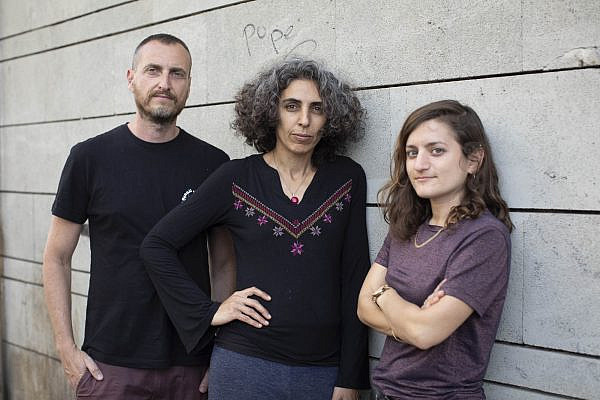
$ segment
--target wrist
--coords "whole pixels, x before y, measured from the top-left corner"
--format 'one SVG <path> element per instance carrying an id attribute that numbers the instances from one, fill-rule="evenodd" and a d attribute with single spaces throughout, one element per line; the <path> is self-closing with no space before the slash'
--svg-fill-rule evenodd
<path id="1" fill-rule="evenodd" d="M 372 302 L 379 307 L 380 307 L 379 302 L 378 302 L 383 295 L 387 291 L 392 288 L 388 284 L 384 284 L 372 293 L 371 298 Z"/>
<path id="2" fill-rule="evenodd" d="M 56 343 L 56 347 L 57 351 L 61 357 L 61 358 L 66 354 L 68 354 L 76 350 L 79 350 L 77 346 L 74 342 L 75 341 L 64 340 L 66 341 L 57 341 Z"/>

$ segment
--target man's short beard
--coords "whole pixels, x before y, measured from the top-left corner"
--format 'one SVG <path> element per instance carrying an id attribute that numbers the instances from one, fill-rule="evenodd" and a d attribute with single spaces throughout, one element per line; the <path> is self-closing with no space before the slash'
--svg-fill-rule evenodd
<path id="1" fill-rule="evenodd" d="M 183 107 L 179 108 L 171 109 L 167 107 L 162 107 L 147 109 L 142 105 L 138 103 L 137 106 L 138 111 L 142 118 L 148 120 L 153 123 L 159 125 L 167 125 L 175 121 L 178 116 L 182 111 Z"/>

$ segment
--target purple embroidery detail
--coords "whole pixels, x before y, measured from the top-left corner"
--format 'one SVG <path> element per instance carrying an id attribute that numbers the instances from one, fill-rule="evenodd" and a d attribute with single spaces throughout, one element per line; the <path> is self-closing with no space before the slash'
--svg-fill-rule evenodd
<path id="1" fill-rule="evenodd" d="M 273 235 L 277 237 L 282 236 L 283 234 L 283 228 L 279 226 L 275 226 L 273 229 Z"/>
<path id="2" fill-rule="evenodd" d="M 263 226 L 262 225 L 267 223 L 268 222 L 267 218 L 263 215 L 261 215 L 258 219 L 257 217 L 257 222 L 259 226 Z"/>
<path id="3" fill-rule="evenodd" d="M 335 205 L 336 210 L 338 211 L 342 211 L 343 209 L 343 203 L 341 202 L 337 202 Z"/>
<path id="4" fill-rule="evenodd" d="M 344 200 L 348 203 L 350 203 L 351 199 L 352 196 L 348 193 L 344 196 Z"/>
<path id="5" fill-rule="evenodd" d="M 320 236 L 321 232 L 321 228 L 319 226 L 315 225 L 310 228 L 311 234 L 313 236 Z"/>
<path id="6" fill-rule="evenodd" d="M 332 217 L 326 212 L 343 198 L 350 193 L 352 186 L 352 180 L 348 180 L 327 199 L 318 208 L 302 221 L 295 220 L 291 222 L 280 214 L 263 203 L 247 192 L 235 183 L 232 184 L 232 194 L 237 198 L 247 204 L 246 213 L 247 216 L 254 216 L 254 208 L 281 227 L 293 237 L 297 239 L 318 221 L 322 218 L 328 223 L 332 223 Z"/>
<path id="7" fill-rule="evenodd" d="M 247 217 L 254 216 L 255 214 L 255 210 L 253 208 L 249 207 L 248 207 L 245 209 L 245 213 Z"/>
<path id="8" fill-rule="evenodd" d="M 243 203 L 240 199 L 236 199 L 238 200 L 234 202 L 234 205 L 233 203 L 235 209 L 238 210 L 242 208 L 243 207 Z"/>
<path id="9" fill-rule="evenodd" d="M 291 251 L 295 256 L 297 255 L 301 255 L 303 251 L 303 248 L 304 244 L 300 243 L 296 241 L 296 242 L 293 243 Z"/>

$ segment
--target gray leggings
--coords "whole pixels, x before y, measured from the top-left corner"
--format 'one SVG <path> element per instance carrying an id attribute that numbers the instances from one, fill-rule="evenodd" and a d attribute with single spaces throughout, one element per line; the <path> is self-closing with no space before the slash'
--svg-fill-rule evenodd
<path id="1" fill-rule="evenodd" d="M 293 366 L 245 355 L 215 346 L 212 355 L 209 377 L 209 400 L 309 400 L 330 400 L 333 392 L 338 371 L 338 367 L 321 366 Z"/>

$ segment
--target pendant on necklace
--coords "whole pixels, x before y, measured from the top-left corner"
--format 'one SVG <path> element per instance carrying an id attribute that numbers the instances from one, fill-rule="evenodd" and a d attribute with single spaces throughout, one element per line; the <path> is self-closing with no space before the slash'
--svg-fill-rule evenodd
<path id="1" fill-rule="evenodd" d="M 290 200 L 291 200 L 291 203 L 295 205 L 299 203 L 299 200 L 297 196 L 292 196 Z"/>

